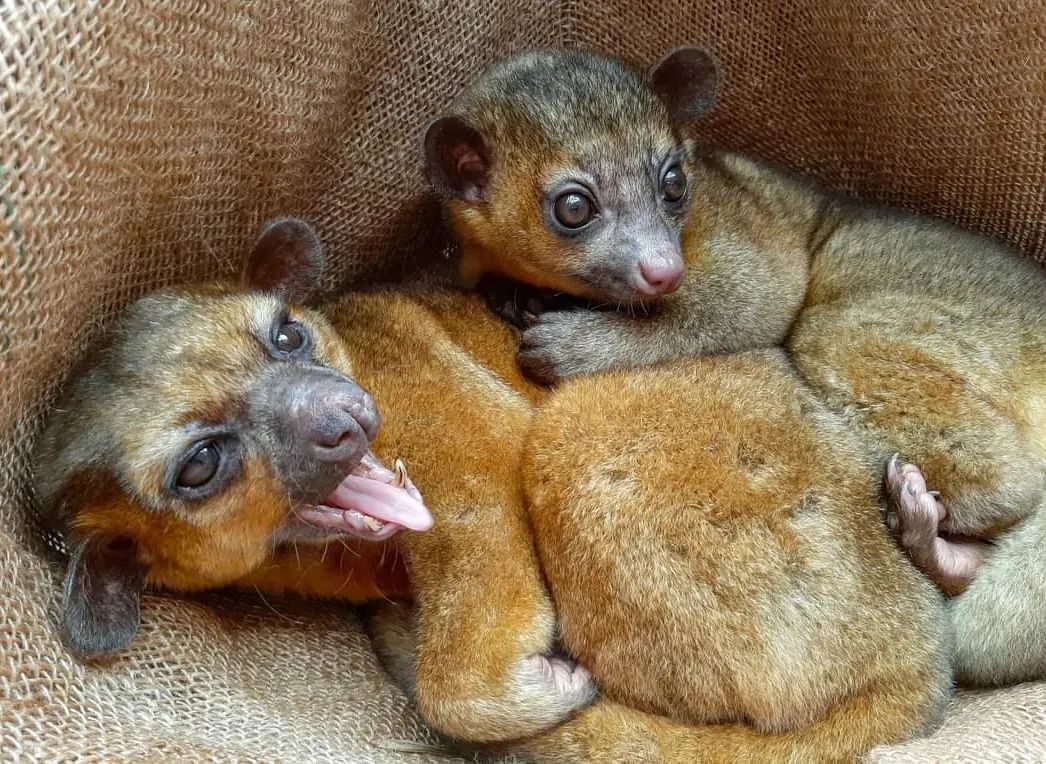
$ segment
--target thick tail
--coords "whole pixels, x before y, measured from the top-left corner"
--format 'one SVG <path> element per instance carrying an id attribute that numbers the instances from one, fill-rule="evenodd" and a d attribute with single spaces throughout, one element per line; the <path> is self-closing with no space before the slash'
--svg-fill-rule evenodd
<path id="1" fill-rule="evenodd" d="M 602 698 L 557 727 L 521 741 L 482 748 L 448 741 L 450 748 L 462 752 L 511 754 L 543 764 L 605 764 L 655 762 L 690 764 L 726 762 L 852 762 L 878 745 L 901 741 L 926 730 L 935 723 L 950 694 L 950 669 L 943 653 L 939 663 L 901 677 L 894 673 L 890 678 L 841 700 L 822 718 L 800 729 L 770 734 L 742 724 L 693 725 L 638 711 Z M 371 628 L 377 650 L 394 679 L 408 694 L 413 695 L 415 637 L 405 609 L 381 606 L 372 617 Z"/>
<path id="2" fill-rule="evenodd" d="M 930 717 L 936 718 L 947 695 L 944 686 L 928 693 L 925 679 L 905 685 L 892 684 L 889 689 L 872 689 L 839 702 L 824 718 L 799 730 L 767 734 L 741 724 L 691 725 L 639 712 L 602 699 L 556 729 L 512 747 L 511 752 L 548 764 L 587 762 L 594 764 L 625 762 L 657 762 L 687 764 L 719 762 L 854 762 L 877 745 L 904 740 L 924 730 Z"/>

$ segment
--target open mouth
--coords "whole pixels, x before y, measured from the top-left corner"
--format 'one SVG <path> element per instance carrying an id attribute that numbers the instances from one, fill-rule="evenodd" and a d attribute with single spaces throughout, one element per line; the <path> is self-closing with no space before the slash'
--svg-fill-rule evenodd
<path id="1" fill-rule="evenodd" d="M 394 470 L 387 470 L 369 450 L 360 462 L 321 504 L 302 506 L 294 512 L 299 521 L 332 534 L 349 534 L 371 541 L 383 541 L 403 530 L 426 531 L 433 525 L 433 518 L 423 502 L 421 495 L 408 476 L 402 463 L 397 459 Z"/>

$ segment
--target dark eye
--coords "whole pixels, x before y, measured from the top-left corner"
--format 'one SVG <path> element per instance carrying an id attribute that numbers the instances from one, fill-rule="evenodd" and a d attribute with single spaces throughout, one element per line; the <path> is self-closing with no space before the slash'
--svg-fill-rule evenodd
<path id="1" fill-rule="evenodd" d="M 199 488 L 210 482 L 216 476 L 221 460 L 221 452 L 219 444 L 213 440 L 207 440 L 197 445 L 189 458 L 182 466 L 176 478 L 176 487 L 181 488 Z"/>
<path id="2" fill-rule="evenodd" d="M 661 186 L 661 193 L 665 200 L 671 202 L 676 202 L 683 198 L 687 189 L 687 179 L 685 174 L 679 165 L 673 165 L 667 170 L 663 176 Z"/>
<path id="3" fill-rule="evenodd" d="M 293 353 L 306 345 L 308 338 L 306 329 L 296 321 L 285 319 L 276 327 L 273 338 L 273 342 L 277 350 L 284 353 Z"/>
<path id="4" fill-rule="evenodd" d="M 576 191 L 570 191 L 557 197 L 554 203 L 554 212 L 556 220 L 565 227 L 571 229 L 581 228 L 591 221 L 595 212 L 595 206 L 591 199 L 584 194 Z"/>

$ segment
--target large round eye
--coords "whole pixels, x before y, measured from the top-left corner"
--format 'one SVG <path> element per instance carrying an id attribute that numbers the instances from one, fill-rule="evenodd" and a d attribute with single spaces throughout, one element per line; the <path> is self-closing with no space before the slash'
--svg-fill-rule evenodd
<path id="1" fill-rule="evenodd" d="M 183 465 L 176 478 L 176 486 L 180 488 L 199 488 L 211 481 L 217 473 L 221 460 L 221 452 L 218 443 L 212 439 L 199 443 L 190 457 Z"/>
<path id="2" fill-rule="evenodd" d="M 280 351 L 286 353 L 292 353 L 302 348 L 306 343 L 307 337 L 305 328 L 300 324 L 292 320 L 287 319 L 277 326 L 274 335 L 273 341 L 276 348 Z"/>
<path id="3" fill-rule="evenodd" d="M 685 174 L 679 165 L 672 165 L 663 175 L 661 186 L 661 191 L 664 199 L 670 202 L 676 202 L 683 198 L 687 189 L 687 179 Z"/>
<path id="4" fill-rule="evenodd" d="M 589 197 L 579 191 L 571 191 L 562 194 L 555 199 L 554 206 L 554 213 L 557 221 L 566 228 L 573 229 L 581 228 L 593 219 L 595 211 L 595 205 Z"/>

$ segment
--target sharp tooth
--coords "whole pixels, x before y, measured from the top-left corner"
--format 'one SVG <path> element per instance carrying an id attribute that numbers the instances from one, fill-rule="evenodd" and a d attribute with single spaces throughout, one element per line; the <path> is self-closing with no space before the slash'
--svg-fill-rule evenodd
<path id="1" fill-rule="evenodd" d="M 364 516 L 364 525 L 370 530 L 375 532 L 380 530 L 385 527 L 385 523 L 375 518 L 368 516 Z"/>
<path id="2" fill-rule="evenodd" d="M 355 510 L 348 510 L 349 515 L 353 518 L 357 520 L 369 530 L 376 532 L 380 530 L 385 526 L 384 522 L 375 518 Z"/>
<path id="3" fill-rule="evenodd" d="M 392 485 L 401 488 L 405 487 L 409 479 L 406 468 L 402 460 L 397 458 L 394 463 L 395 476 Z"/>

